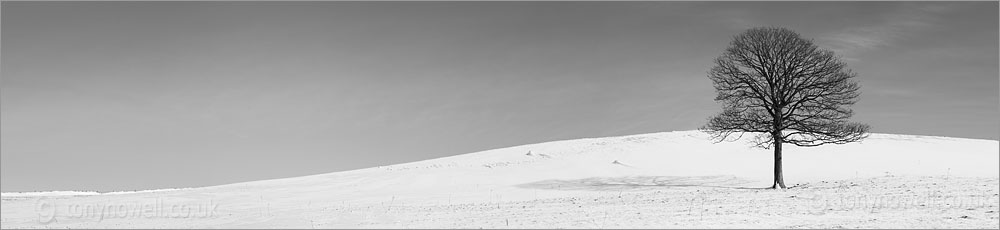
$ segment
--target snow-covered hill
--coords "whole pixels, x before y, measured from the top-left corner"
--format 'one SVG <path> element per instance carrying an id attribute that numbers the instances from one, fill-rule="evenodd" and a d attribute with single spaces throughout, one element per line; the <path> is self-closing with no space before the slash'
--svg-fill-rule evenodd
<path id="1" fill-rule="evenodd" d="M 74 194 L 70 197 L 3 193 L 2 228 L 23 227 L 49 228 L 242 227 L 321 228 L 350 227 L 461 227 L 465 228 L 550 227 L 799 227 L 880 227 L 884 223 L 918 227 L 997 227 L 998 178 L 1000 174 L 1000 146 L 999 141 L 874 133 L 861 143 L 803 148 L 786 146 L 783 157 L 785 178 L 790 190 L 762 190 L 771 185 L 772 150 L 750 148 L 744 141 L 715 143 L 698 130 L 583 139 L 531 144 L 403 164 L 293 178 L 248 182 L 200 188 L 109 194 Z M 886 220 L 867 220 L 873 214 L 855 214 L 863 208 L 828 209 L 833 198 L 854 195 L 870 197 L 888 194 L 909 197 L 928 207 L 930 199 L 950 196 L 983 201 L 986 205 L 969 209 L 935 207 L 946 217 L 928 219 L 927 212 L 915 206 L 882 213 Z M 782 206 L 754 207 L 758 201 Z M 80 207 L 103 211 L 89 214 Z M 691 215 L 697 206 L 699 220 Z M 703 207 L 718 206 L 713 213 Z M 183 208 L 163 211 L 163 206 Z"/>

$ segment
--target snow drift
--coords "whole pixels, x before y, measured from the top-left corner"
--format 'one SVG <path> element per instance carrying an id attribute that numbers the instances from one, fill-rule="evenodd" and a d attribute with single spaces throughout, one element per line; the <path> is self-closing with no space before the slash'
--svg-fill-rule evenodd
<path id="1" fill-rule="evenodd" d="M 770 187 L 773 165 L 772 150 L 752 148 L 744 141 L 714 143 L 705 133 L 697 131 L 681 131 L 624 136 L 557 141 L 504 148 L 402 164 L 301 177 L 240 183 L 199 188 L 111 194 L 88 194 L 59 199 L 61 203 L 116 202 L 143 202 L 154 198 L 174 202 L 217 201 L 220 216 L 190 220 L 159 218 L 104 219 L 96 221 L 80 218 L 67 221 L 40 223 L 37 213 L 38 201 L 19 194 L 3 193 L 3 227 L 37 227 L 48 224 L 56 224 L 48 227 L 268 227 L 308 228 L 313 227 L 510 227 L 510 218 L 503 223 L 444 224 L 411 219 L 407 222 L 388 214 L 395 206 L 398 212 L 413 211 L 417 207 L 443 207 L 454 209 L 470 205 L 495 204 L 501 209 L 507 205 L 612 193 L 677 190 L 690 188 L 749 189 Z M 790 185 L 884 177 L 927 177 L 984 178 L 995 187 L 1000 173 L 1000 146 L 997 141 L 942 137 L 884 134 L 873 134 L 860 143 L 803 148 L 786 145 L 783 155 L 785 182 Z M 380 218 L 365 214 L 352 217 L 346 214 L 378 206 L 386 209 Z M 522 225 L 530 227 L 573 227 L 579 225 Z M 341 216 L 323 215 L 334 211 Z M 655 227 L 660 225 L 623 225 Z M 701 228 L 708 225 L 687 225 Z"/>

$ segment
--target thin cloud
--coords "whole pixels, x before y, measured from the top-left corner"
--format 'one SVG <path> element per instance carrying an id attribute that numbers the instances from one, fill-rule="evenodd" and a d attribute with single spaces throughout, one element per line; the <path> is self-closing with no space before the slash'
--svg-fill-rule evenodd
<path id="1" fill-rule="evenodd" d="M 752 13 L 742 9 L 719 9 L 706 14 L 706 16 L 732 29 L 739 30 L 743 30 L 764 25 L 757 20 Z"/>
<path id="2" fill-rule="evenodd" d="M 944 14 L 950 12 L 954 7 L 948 4 L 905 4 L 886 14 L 882 20 L 872 24 L 849 27 L 821 36 L 820 42 L 835 52 L 842 55 L 849 60 L 857 60 L 852 57 L 865 51 L 887 46 L 904 38 L 918 33 L 932 27 Z"/>

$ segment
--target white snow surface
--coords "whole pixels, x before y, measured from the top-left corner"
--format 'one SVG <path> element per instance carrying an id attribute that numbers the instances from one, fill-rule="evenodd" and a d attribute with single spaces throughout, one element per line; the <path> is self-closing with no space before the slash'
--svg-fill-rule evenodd
<path id="1" fill-rule="evenodd" d="M 769 149 L 751 148 L 747 141 L 715 143 L 701 131 L 680 131 L 625 136 L 558 141 L 503 148 L 402 164 L 300 177 L 229 184 L 210 187 L 98 194 L 65 192 L 31 193 L 3 193 L 2 228 L 457 228 L 683 228 L 740 227 L 756 228 L 815 227 L 841 227 L 998 228 L 1000 144 L 993 140 L 887 134 L 874 134 L 859 143 L 806 147 L 783 146 L 784 179 L 790 190 L 760 189 L 772 186 L 773 152 Z M 912 198 L 914 206 L 876 210 L 843 205 L 832 207 L 830 197 L 875 197 L 888 195 Z M 935 198 L 951 196 L 982 200 L 985 204 L 969 208 L 956 208 L 955 200 L 937 205 Z M 165 215 L 155 207 L 172 206 L 192 207 L 193 211 L 168 210 Z M 149 212 L 122 208 L 130 205 L 155 209 Z M 96 215 L 80 211 L 80 207 L 94 207 Z M 177 218 L 179 211 L 190 215 Z"/>

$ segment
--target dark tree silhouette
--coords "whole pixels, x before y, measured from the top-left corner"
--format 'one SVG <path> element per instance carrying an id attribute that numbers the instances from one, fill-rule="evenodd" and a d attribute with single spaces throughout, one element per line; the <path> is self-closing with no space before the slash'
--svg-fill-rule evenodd
<path id="1" fill-rule="evenodd" d="M 718 93 L 715 99 L 723 104 L 723 111 L 711 118 L 702 130 L 710 134 L 717 142 L 737 140 L 747 133 L 755 134 L 753 142 L 757 147 L 774 148 L 774 182 L 771 188 L 785 188 L 782 172 L 781 153 L 783 142 L 799 146 L 817 146 L 825 144 L 841 144 L 863 140 L 867 135 L 869 126 L 847 121 L 854 112 L 847 107 L 858 101 L 860 85 L 852 79 L 857 75 L 846 69 L 846 64 L 838 59 L 832 51 L 821 49 L 795 32 L 785 28 L 763 27 L 750 29 L 736 36 L 724 53 L 714 61 L 715 66 L 707 73 Z"/>

